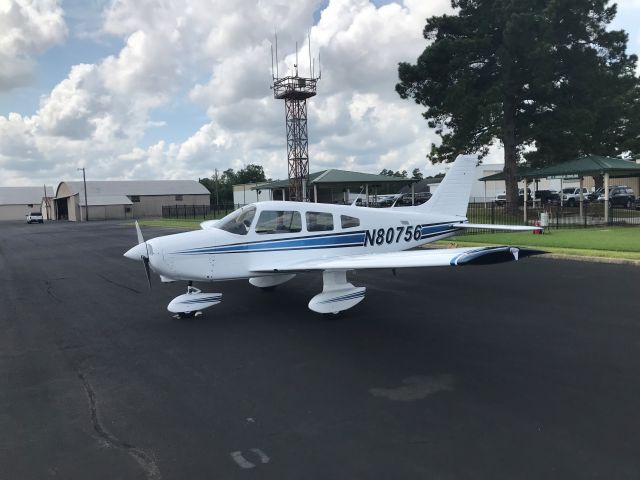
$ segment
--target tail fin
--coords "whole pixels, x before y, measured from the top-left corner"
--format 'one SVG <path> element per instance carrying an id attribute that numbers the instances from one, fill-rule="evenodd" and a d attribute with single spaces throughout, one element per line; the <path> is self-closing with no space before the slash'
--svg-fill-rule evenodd
<path id="1" fill-rule="evenodd" d="M 459 155 L 453 163 L 450 169 L 445 176 L 432 197 L 425 204 L 415 207 L 429 213 L 450 215 L 466 217 L 467 210 L 473 182 L 475 179 L 475 170 L 478 160 L 477 155 Z"/>

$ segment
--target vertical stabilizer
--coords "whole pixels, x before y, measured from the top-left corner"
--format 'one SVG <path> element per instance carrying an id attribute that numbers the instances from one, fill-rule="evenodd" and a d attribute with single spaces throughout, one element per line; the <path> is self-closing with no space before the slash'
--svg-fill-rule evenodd
<path id="1" fill-rule="evenodd" d="M 475 168 L 478 162 L 478 155 L 459 155 L 454 162 L 435 192 L 429 201 L 417 208 L 430 213 L 450 215 L 465 217 L 467 212 L 469 200 L 475 175 Z"/>

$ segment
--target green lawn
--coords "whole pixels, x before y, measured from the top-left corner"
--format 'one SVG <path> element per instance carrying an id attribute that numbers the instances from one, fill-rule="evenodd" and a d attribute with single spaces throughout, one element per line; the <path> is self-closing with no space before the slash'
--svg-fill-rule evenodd
<path id="1" fill-rule="evenodd" d="M 455 243 L 467 245 L 476 244 L 515 245 L 525 247 L 531 247 L 556 253 L 562 253 L 586 256 L 595 256 L 636 259 L 640 259 L 640 228 L 634 227 L 614 227 L 610 228 L 548 230 L 542 235 L 536 235 L 526 232 L 495 233 L 457 236 L 450 239 Z"/>
<path id="2" fill-rule="evenodd" d="M 146 226 L 151 226 L 173 228 L 200 229 L 200 223 L 206 220 L 210 220 L 210 218 L 204 219 L 200 218 L 196 219 L 160 219 L 149 219 L 139 220 L 138 222 L 141 227 Z"/>

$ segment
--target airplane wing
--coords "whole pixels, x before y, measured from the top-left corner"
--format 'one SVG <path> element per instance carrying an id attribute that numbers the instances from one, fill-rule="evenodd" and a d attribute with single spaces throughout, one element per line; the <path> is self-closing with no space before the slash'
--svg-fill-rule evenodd
<path id="1" fill-rule="evenodd" d="M 544 253 L 540 251 L 506 246 L 496 247 L 472 247 L 448 249 L 428 249 L 383 253 L 319 258 L 296 262 L 279 264 L 275 263 L 264 265 L 251 270 L 256 273 L 297 272 L 319 270 L 391 269 L 398 268 L 472 265 L 500 263 L 517 260 L 524 257 Z"/>

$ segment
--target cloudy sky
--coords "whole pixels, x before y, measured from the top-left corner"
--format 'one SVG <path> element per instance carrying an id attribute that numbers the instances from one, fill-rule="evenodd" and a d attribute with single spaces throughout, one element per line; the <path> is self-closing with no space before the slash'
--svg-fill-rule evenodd
<path id="1" fill-rule="evenodd" d="M 59 180 L 79 178 L 78 167 L 86 166 L 88 179 L 184 179 L 211 176 L 214 169 L 239 168 L 249 163 L 261 163 L 271 178 L 286 178 L 286 150 L 283 102 L 272 98 L 270 49 L 274 30 L 278 31 L 281 75 L 293 66 L 296 40 L 302 53 L 308 51 L 306 40 L 309 31 L 313 56 L 320 52 L 323 66 L 318 96 L 309 101 L 310 169 L 343 168 L 376 173 L 384 168 L 437 172 L 440 168 L 428 167 L 425 156 L 435 135 L 428 129 L 417 104 L 401 100 L 394 91 L 398 61 L 414 61 L 426 44 L 421 34 L 426 17 L 450 11 L 450 0 L 133 0 L 0 0 L 0 185 L 56 185 Z M 640 52 L 640 0 L 619 0 L 619 15 L 613 27 L 628 30 L 630 52 Z M 301 74 L 308 74 L 308 54 L 300 54 Z"/>

